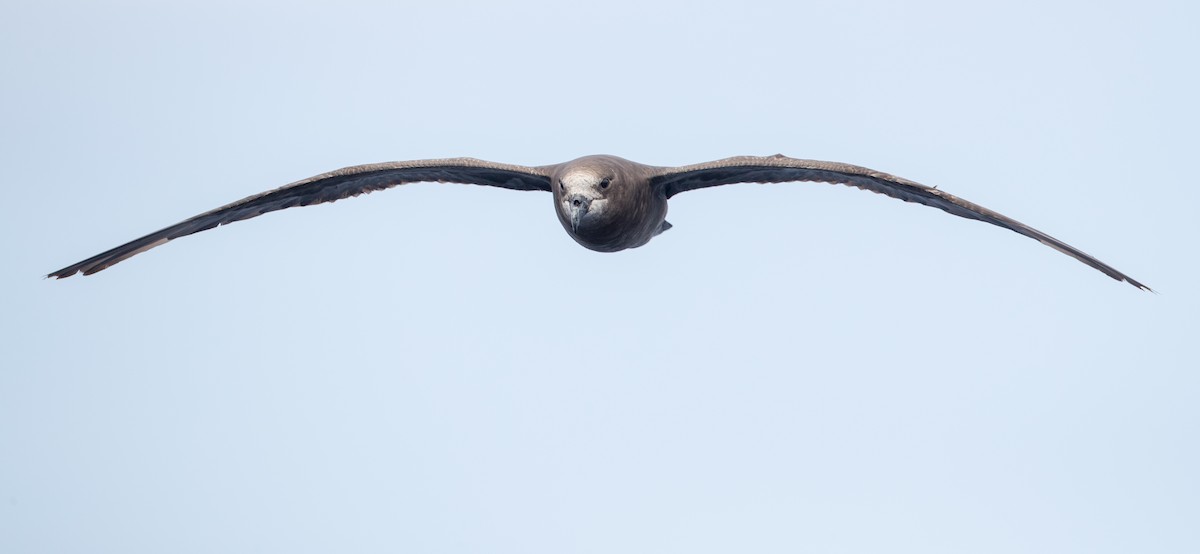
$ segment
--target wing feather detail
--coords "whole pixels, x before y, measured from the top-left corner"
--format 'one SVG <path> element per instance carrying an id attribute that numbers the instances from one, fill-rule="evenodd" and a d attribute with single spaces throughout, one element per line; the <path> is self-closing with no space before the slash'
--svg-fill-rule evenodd
<path id="1" fill-rule="evenodd" d="M 1149 287 L 1078 249 L 1018 221 L 935 188 L 893 175 L 854 165 L 832 162 L 796 159 L 777 155 L 769 157 L 736 157 L 688 166 L 661 169 L 651 179 L 651 185 L 660 190 L 669 198 L 679 193 L 704 188 L 739 183 L 817 182 L 841 184 L 867 190 L 909 202 L 935 207 L 957 216 L 993 224 L 1034 239 L 1116 279 L 1148 291 Z"/>
<path id="2" fill-rule="evenodd" d="M 468 158 L 447 159 L 381 163 L 348 167 L 301 180 L 276 189 L 253 195 L 198 215 L 51 273 L 46 277 L 65 278 L 78 273 L 93 274 L 140 253 L 175 239 L 223 225 L 252 218 L 269 212 L 300 206 L 327 203 L 408 183 L 423 182 L 444 182 L 483 185 L 526 191 L 550 191 L 550 172 L 553 166 L 531 167 L 501 164 Z"/>

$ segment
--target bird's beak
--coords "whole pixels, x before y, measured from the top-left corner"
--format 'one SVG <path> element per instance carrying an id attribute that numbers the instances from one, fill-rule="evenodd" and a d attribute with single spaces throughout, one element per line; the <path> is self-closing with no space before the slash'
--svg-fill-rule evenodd
<path id="1" fill-rule="evenodd" d="M 577 231 L 579 225 L 583 218 L 588 212 L 592 200 L 581 195 L 574 195 L 569 199 L 570 205 L 570 217 L 572 232 Z"/>
<path id="2" fill-rule="evenodd" d="M 586 209 L 578 208 L 573 207 L 571 214 L 571 225 L 572 231 L 577 231 L 579 223 L 586 212 Z"/>

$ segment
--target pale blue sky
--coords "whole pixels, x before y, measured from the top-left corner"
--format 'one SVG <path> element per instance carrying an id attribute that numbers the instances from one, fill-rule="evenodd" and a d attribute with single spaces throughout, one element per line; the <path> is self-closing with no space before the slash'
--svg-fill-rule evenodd
<path id="1" fill-rule="evenodd" d="M 0 552 L 975 552 L 1200 552 L 1200 396 L 1196 244 L 1197 9 L 1187 2 L 810 3 L 602 2 L 598 3 L 300 3 L 10 2 L 0 20 L 0 151 L 4 188 L 0 395 Z M 671 201 L 670 231 L 642 249 L 603 255 L 580 248 L 561 230 L 548 195 L 454 185 L 417 184 L 331 205 L 284 211 L 173 242 L 92 277 L 49 282 L 40 275 L 215 206 L 330 169 L 369 162 L 463 155 L 534 166 L 604 152 L 659 166 L 774 152 L 863 165 L 940 187 L 1053 234 L 1161 291 L 1144 293 L 1012 232 L 844 187 L 811 184 L 745 185 L 682 194 Z"/>

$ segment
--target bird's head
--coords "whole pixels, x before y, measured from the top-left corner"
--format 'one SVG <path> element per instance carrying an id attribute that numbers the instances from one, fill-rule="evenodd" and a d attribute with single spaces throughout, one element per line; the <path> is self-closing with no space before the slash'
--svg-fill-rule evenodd
<path id="1" fill-rule="evenodd" d="M 573 233 L 589 234 L 605 226 L 612 216 L 609 210 L 609 194 L 615 183 L 620 186 L 617 176 L 604 171 L 598 171 L 591 168 L 580 168 L 579 170 L 567 172 L 558 178 L 555 184 L 555 197 L 560 215 L 564 216 L 564 221 Z"/>

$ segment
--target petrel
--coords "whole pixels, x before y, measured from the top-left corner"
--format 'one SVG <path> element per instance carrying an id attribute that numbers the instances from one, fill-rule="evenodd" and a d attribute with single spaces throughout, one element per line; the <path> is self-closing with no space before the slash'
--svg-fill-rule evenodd
<path id="1" fill-rule="evenodd" d="M 954 215 L 997 225 L 1036 240 L 1074 258 L 1119 281 L 1150 291 L 1148 287 L 1089 255 L 1057 239 L 1003 215 L 931 187 L 893 175 L 850 164 L 789 158 L 780 154 L 768 157 L 741 156 L 681 167 L 662 167 L 641 164 L 610 155 L 587 156 L 561 164 L 532 167 L 504 164 L 469 158 L 421 160 L 359 165 L 328 172 L 243 199 L 190 218 L 49 274 L 47 277 L 65 278 L 77 273 L 94 274 L 139 253 L 184 236 L 281 209 L 330 202 L 413 182 L 445 182 L 484 185 L 516 190 L 551 192 L 557 215 L 567 234 L 582 246 L 602 253 L 640 247 L 672 226 L 666 220 L 668 199 L 680 193 L 708 187 L 741 183 L 820 182 L 852 186 L 906 201 L 935 207 Z"/>

